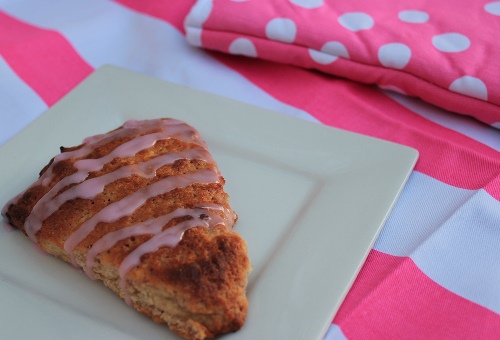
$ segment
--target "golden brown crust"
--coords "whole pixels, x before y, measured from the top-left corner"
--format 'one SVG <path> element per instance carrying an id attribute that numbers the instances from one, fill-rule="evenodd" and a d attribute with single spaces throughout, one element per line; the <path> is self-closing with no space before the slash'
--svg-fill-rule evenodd
<path id="1" fill-rule="evenodd" d="M 187 339 L 200 339 L 238 330 L 243 326 L 247 310 L 245 291 L 250 264 L 245 243 L 239 235 L 231 230 L 232 222 L 221 209 L 212 213 L 226 219 L 226 225 L 220 224 L 210 227 L 200 225 L 186 230 L 177 246 L 160 246 L 157 250 L 144 253 L 140 258 L 140 263 L 134 266 L 121 277 L 120 268 L 124 260 L 142 245 L 153 239 L 154 233 L 135 234 L 115 241 L 113 245 L 96 255 L 90 272 L 120 296 L 126 299 L 140 312 L 150 316 L 157 322 L 167 323 L 172 330 Z M 44 250 L 63 260 L 71 262 L 72 256 L 78 265 L 85 269 L 90 251 L 105 235 L 173 212 L 177 209 L 193 209 L 204 204 L 221 206 L 235 220 L 235 215 L 230 206 L 223 187 L 224 181 L 215 163 L 209 159 L 193 158 L 181 158 L 159 167 L 153 175 L 135 174 L 119 178 L 103 186 L 102 191 L 89 198 L 78 197 L 63 201 L 59 208 L 44 219 L 40 229 L 33 236 Z M 22 194 L 19 199 L 8 206 L 5 214 L 11 224 L 29 235 L 26 222 L 34 207 L 58 182 L 79 171 L 77 161 L 81 159 L 101 159 L 125 143 L 142 136 L 158 132 L 158 128 L 147 128 L 99 143 L 83 156 L 64 160 L 52 160 L 40 173 L 51 172 L 46 181 L 36 183 Z M 193 182 L 148 198 L 133 213 L 124 215 L 113 221 L 100 222 L 77 244 L 72 253 L 68 253 L 67 239 L 87 221 L 107 207 L 127 197 L 164 179 L 197 172 L 202 169 L 208 169 L 216 174 L 218 181 L 205 183 Z M 98 170 L 89 172 L 86 181 L 117 172 L 124 167 L 154 159 L 159 156 L 203 147 L 202 143 L 173 138 L 158 139 L 154 144 L 130 156 L 113 158 Z M 166 230 L 193 218 L 193 216 L 178 216 L 168 221 L 162 229 Z M 56 196 L 60 195 L 79 183 L 73 183 L 60 188 Z M 61 148 L 61 152 L 71 152 L 85 147 L 81 145 L 73 148 Z"/>

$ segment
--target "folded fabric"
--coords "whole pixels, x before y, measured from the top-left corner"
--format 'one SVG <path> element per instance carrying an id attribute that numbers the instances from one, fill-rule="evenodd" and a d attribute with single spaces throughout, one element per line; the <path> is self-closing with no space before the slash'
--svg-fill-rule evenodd
<path id="1" fill-rule="evenodd" d="M 500 128 L 500 45 L 498 35 L 500 31 L 500 1 L 457 1 L 453 0 L 431 1 L 404 0 L 393 2 L 382 1 L 288 0 L 265 1 L 261 0 L 198 0 L 185 19 L 186 38 L 190 44 L 227 53 L 259 58 L 316 70 L 362 83 L 373 84 L 411 96 L 415 96 L 450 111 L 472 116 L 490 125 Z"/>

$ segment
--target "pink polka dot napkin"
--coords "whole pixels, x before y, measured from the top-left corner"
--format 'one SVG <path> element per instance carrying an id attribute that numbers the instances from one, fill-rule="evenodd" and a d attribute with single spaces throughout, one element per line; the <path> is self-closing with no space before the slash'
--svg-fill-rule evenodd
<path id="1" fill-rule="evenodd" d="M 190 44 L 231 54 L 264 59 L 321 71 L 333 75 L 368 84 L 376 84 L 382 88 L 421 98 L 426 101 L 451 111 L 472 116 L 488 124 L 500 128 L 500 1 L 477 0 L 469 1 L 444 0 L 440 1 L 403 0 L 399 1 L 325 0 L 198 0 L 185 19 L 186 38 Z"/>

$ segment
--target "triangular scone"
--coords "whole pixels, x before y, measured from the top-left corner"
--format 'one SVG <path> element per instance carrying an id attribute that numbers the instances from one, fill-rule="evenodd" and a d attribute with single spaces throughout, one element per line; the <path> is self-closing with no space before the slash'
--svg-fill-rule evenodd
<path id="1" fill-rule="evenodd" d="M 173 119 L 132 120 L 115 130 L 85 139 L 82 145 L 62 150 L 42 171 L 38 180 L 24 192 L 7 204 L 2 212 L 12 226 L 17 227 L 49 253 L 84 269 L 89 276 L 100 280 L 138 310 L 159 322 L 166 322 L 172 330 L 185 338 L 200 339 L 238 330 L 244 323 L 248 304 L 245 292 L 250 265 L 245 242 L 232 228 L 237 217 L 228 203 L 228 197 L 223 187 L 225 181 L 197 131 L 183 122 Z"/>

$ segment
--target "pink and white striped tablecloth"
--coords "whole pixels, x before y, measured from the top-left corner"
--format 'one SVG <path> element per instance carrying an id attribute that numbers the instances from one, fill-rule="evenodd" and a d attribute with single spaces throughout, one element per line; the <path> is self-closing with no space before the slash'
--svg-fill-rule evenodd
<path id="1" fill-rule="evenodd" d="M 447 338 L 500 339 L 500 128 L 500 115 L 462 112 L 458 114 L 439 108 L 439 97 L 433 104 L 358 81 L 357 76 L 348 80 L 317 66 L 315 71 L 288 60 L 242 56 L 234 54 L 249 54 L 248 45 L 237 45 L 235 53 L 217 47 L 217 38 L 203 46 L 203 34 L 199 48 L 186 38 L 185 19 L 196 4 L 196 0 L 120 0 L 114 1 L 0 0 L 0 145 L 7 141 L 71 90 L 98 67 L 110 64 L 270 109 L 285 114 L 411 146 L 419 151 L 420 157 L 408 182 L 347 297 L 335 317 L 325 339 L 356 339 Z M 497 41 L 500 30 L 500 2 L 481 2 L 481 7 L 488 8 Z M 493 105 L 498 101 L 498 73 L 482 73 Z M 497 54 L 496 65 L 488 65 L 488 59 L 467 60 L 478 68 L 494 72 L 499 66 Z M 312 8 L 323 1 L 294 1 L 290 5 Z M 214 5 L 260 2 L 256 0 L 212 1 Z M 468 44 L 455 36 L 455 50 Z M 251 14 L 239 23 L 245 27 L 251 25 Z M 425 17 L 421 9 L 411 20 Z M 207 20 L 211 27 L 217 27 L 217 22 Z M 334 52 L 342 56 L 342 50 L 334 47 Z M 318 41 L 317 48 L 320 52 L 323 42 Z M 213 52 L 201 46 L 228 53 Z M 424 100 L 430 90 L 425 87 Z M 440 13 L 433 11 L 431 19 Z"/>

